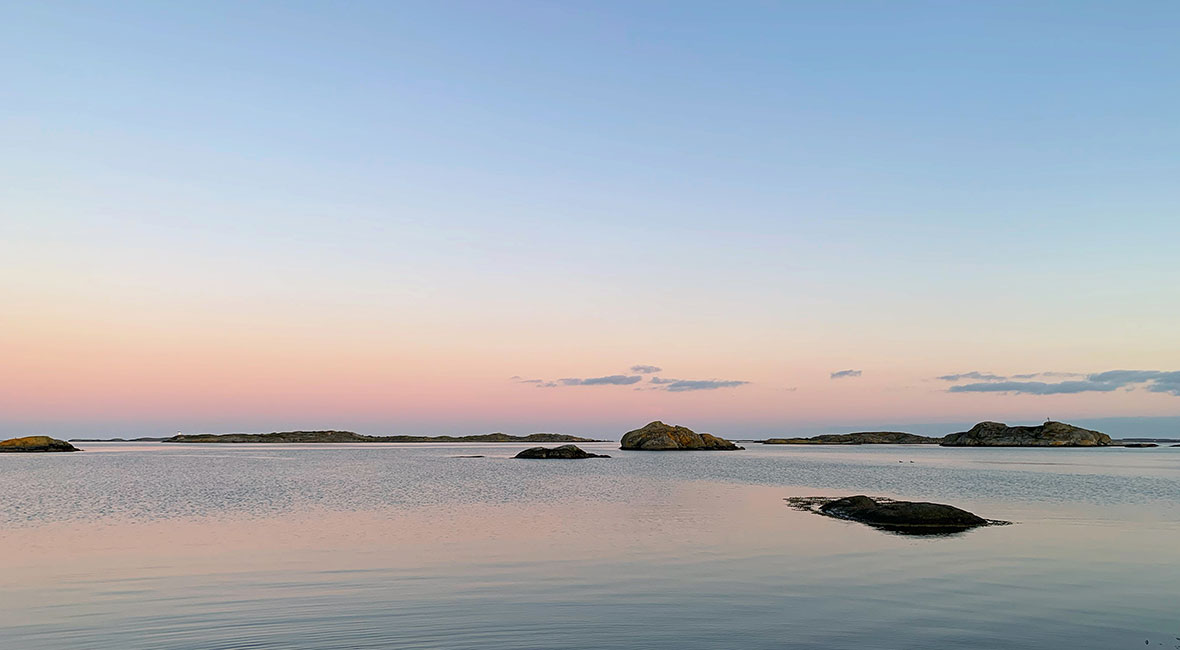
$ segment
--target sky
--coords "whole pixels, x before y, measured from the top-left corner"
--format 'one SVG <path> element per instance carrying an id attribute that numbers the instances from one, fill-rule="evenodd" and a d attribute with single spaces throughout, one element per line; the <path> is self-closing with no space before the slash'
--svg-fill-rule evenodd
<path id="1" fill-rule="evenodd" d="M 924 431 L 986 420 L 1138 423 L 1135 433 L 1180 434 L 1180 367 L 1180 38 L 1180 5 L 1173 2 L 430 2 L 72 3 L 0 3 L 0 433 L 110 436 L 332 428 L 387 435 L 554 431 L 612 437 L 656 419 L 734 436 L 905 426 Z"/>

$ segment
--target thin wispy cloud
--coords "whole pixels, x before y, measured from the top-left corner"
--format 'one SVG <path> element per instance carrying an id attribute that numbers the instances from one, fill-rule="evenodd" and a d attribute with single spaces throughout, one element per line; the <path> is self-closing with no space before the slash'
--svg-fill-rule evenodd
<path id="1" fill-rule="evenodd" d="M 540 388 L 551 388 L 575 386 L 632 386 L 643 381 L 645 375 L 651 375 L 644 386 L 635 386 L 633 390 L 652 390 L 674 392 L 713 390 L 736 387 L 752 383 L 744 380 L 714 379 L 685 379 L 662 377 L 652 374 L 661 371 L 660 367 L 649 365 L 637 365 L 630 368 L 634 374 L 620 374 L 595 377 L 567 377 L 554 380 L 536 379 L 526 379 L 520 376 L 512 376 L 511 381 L 532 384 Z"/>
<path id="2" fill-rule="evenodd" d="M 1011 375 L 1010 379 L 1030 379 L 1038 377 L 1049 378 L 1085 377 L 1086 373 L 1064 372 L 1047 371 L 1037 373 L 1017 374 Z"/>
<path id="3" fill-rule="evenodd" d="M 957 393 L 979 392 L 1041 395 L 1071 394 L 1091 392 L 1113 392 L 1121 389 L 1132 390 L 1142 388 L 1150 392 L 1163 393 L 1180 396 L 1180 371 L 1134 370 L 1113 370 L 1086 375 L 1080 380 L 1067 380 L 1058 382 L 1028 381 L 988 381 L 951 386 L 947 391 Z M 1037 373 L 1030 375 L 1013 375 L 1013 377 L 1060 376 L 1082 376 L 1075 373 Z M 961 377 L 977 379 L 966 373 Z"/>
<path id="4" fill-rule="evenodd" d="M 539 388 L 550 388 L 555 387 L 559 384 L 553 381 L 536 378 L 527 379 L 518 375 L 510 377 L 510 380 L 518 383 L 529 384 Z"/>
<path id="5" fill-rule="evenodd" d="M 664 386 L 664 390 L 672 392 L 678 392 L 704 390 L 712 390 L 739 386 L 748 384 L 751 382 L 738 380 L 676 380 Z"/>
<path id="6" fill-rule="evenodd" d="M 972 371 L 968 372 L 937 376 L 936 379 L 951 382 L 966 380 L 997 382 L 1016 380 L 1026 380 L 1040 377 L 1045 378 L 1085 377 L 1085 373 L 1057 372 L 1052 371 L 1007 375 L 999 375 L 989 372 Z"/>
<path id="7" fill-rule="evenodd" d="M 936 378 L 938 379 L 952 382 L 967 379 L 979 381 L 998 381 L 1005 380 L 1008 378 L 990 373 L 974 371 L 964 373 L 944 375 Z M 1036 375 L 1029 375 L 1031 377 Z"/>
<path id="8" fill-rule="evenodd" d="M 641 381 L 642 377 L 638 375 L 611 375 L 607 376 L 586 378 L 564 378 L 557 380 L 561 385 L 570 386 L 622 385 L 629 385 L 637 383 Z"/>
<path id="9" fill-rule="evenodd" d="M 948 392 L 990 392 L 1032 394 L 1037 395 L 1066 394 L 1086 392 L 1109 392 L 1119 389 L 1120 385 L 1086 381 L 1069 381 L 1053 383 L 1034 381 L 1004 381 L 959 385 L 950 387 Z"/>
<path id="10" fill-rule="evenodd" d="M 859 377 L 863 374 L 861 370 L 848 369 L 832 372 L 830 375 L 830 379 L 838 379 Z"/>

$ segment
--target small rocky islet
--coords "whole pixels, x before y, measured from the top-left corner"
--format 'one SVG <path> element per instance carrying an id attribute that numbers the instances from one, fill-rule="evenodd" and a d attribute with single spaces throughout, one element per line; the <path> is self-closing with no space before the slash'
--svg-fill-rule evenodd
<path id="1" fill-rule="evenodd" d="M 1107 434 L 1056 421 L 1047 421 L 1041 425 L 1031 426 L 1011 426 L 997 422 L 980 422 L 966 432 L 949 434 L 943 438 L 940 444 L 947 447 L 964 446 L 1052 447 L 1087 447 L 1112 446 L 1112 438 Z"/>
<path id="2" fill-rule="evenodd" d="M 569 444 L 553 448 L 539 447 L 535 447 L 523 450 L 514 456 L 514 458 L 521 459 L 576 459 L 599 458 L 610 458 L 609 455 L 594 454 L 583 450 L 575 445 Z"/>
<path id="3" fill-rule="evenodd" d="M 36 453 L 59 452 L 72 452 L 81 451 L 68 442 L 45 436 L 26 436 L 0 441 L 0 453 Z"/>
<path id="4" fill-rule="evenodd" d="M 793 508 L 835 518 L 858 522 L 886 531 L 915 535 L 942 535 L 961 532 L 982 526 L 1007 524 L 1007 522 L 986 519 L 975 514 L 951 505 L 929 502 L 901 501 L 863 495 L 846 497 L 791 497 L 786 500 Z"/>
<path id="5" fill-rule="evenodd" d="M 740 450 L 744 448 L 728 440 L 706 433 L 697 433 L 686 427 L 666 424 L 660 421 L 653 421 L 641 428 L 628 432 L 621 437 L 620 449 L 629 450 L 658 451 L 683 450 Z"/>

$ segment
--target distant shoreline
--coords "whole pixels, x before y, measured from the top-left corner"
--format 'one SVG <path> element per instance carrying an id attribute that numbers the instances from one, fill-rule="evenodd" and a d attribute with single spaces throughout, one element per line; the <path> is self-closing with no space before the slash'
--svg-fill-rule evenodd
<path id="1" fill-rule="evenodd" d="M 468 443 L 476 442 L 509 443 L 597 442 L 601 441 L 564 434 L 548 433 L 537 433 L 524 436 L 514 436 L 502 433 L 479 434 L 466 436 L 371 436 L 345 431 L 294 431 L 260 434 L 237 433 L 223 434 L 183 434 L 155 440 L 164 443 L 212 443 L 233 444 L 268 443 L 272 444 L 291 443 Z"/>
<path id="2" fill-rule="evenodd" d="M 773 438 L 749 441 L 768 445 L 792 445 L 809 446 L 914 445 L 1017 447 L 1075 447 L 1079 446 L 1142 447 L 1180 443 L 1180 439 L 1160 437 L 1142 437 L 1112 438 L 1105 434 L 1058 422 L 1047 421 L 1041 426 L 1010 426 L 1000 423 L 983 421 L 969 431 L 940 437 L 930 437 L 895 431 L 873 431 L 837 434 L 826 434 L 809 437 Z M 376 436 L 336 430 L 274 432 L 270 433 L 180 434 L 168 437 L 148 437 L 99 439 L 95 438 L 70 438 L 71 442 L 91 443 L 118 442 L 203 443 L 238 444 L 409 443 L 523 443 L 603 443 L 616 441 L 593 439 L 559 433 L 536 433 L 517 437 L 499 432 L 459 436 L 444 435 L 434 436 L 402 435 Z"/>

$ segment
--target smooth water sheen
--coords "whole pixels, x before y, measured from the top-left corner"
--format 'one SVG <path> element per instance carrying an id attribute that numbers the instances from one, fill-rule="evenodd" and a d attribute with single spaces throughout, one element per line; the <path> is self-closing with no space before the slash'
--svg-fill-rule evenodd
<path id="1" fill-rule="evenodd" d="M 512 460 L 523 445 L 195 445 L 83 443 L 84 454 L 0 454 L 0 649 L 146 649 L 437 648 L 441 649 L 700 648 L 1180 648 L 1180 449 L 948 449 L 920 446 L 828 447 L 760 446 L 737 452 L 625 452 L 608 443 L 581 446 L 614 459 Z M 1015 525 L 984 528 L 949 537 L 907 537 L 793 510 L 785 497 L 858 493 L 950 503 Z"/>

